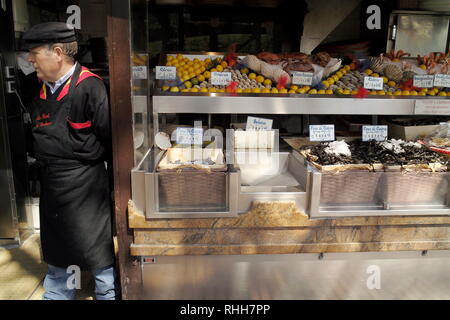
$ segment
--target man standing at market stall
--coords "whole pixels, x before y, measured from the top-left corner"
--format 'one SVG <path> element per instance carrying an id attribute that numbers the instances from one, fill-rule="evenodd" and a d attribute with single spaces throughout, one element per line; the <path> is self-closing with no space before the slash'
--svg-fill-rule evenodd
<path id="1" fill-rule="evenodd" d="M 105 166 L 106 156 L 110 149 L 109 109 L 106 89 L 101 78 L 80 65 L 74 58 L 78 49 L 75 31 L 65 23 L 51 22 L 36 25 L 23 35 L 24 48 L 29 50 L 28 61 L 33 64 L 40 82 L 40 87 L 32 104 L 30 112 L 32 121 L 33 153 L 40 166 L 41 197 L 40 202 L 40 225 L 43 256 L 48 265 L 49 269 L 44 281 L 44 299 L 49 300 L 74 299 L 75 291 L 80 285 L 73 282 L 72 272 L 78 270 L 89 270 L 95 278 L 97 300 L 111 300 L 119 298 L 119 291 L 114 266 L 114 257 L 111 216 L 111 204 L 107 172 Z"/>

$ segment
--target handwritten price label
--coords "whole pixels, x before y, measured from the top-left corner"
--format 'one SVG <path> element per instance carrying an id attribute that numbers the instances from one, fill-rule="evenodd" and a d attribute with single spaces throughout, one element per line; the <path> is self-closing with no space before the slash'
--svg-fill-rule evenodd
<path id="1" fill-rule="evenodd" d="M 247 131 L 258 130 L 271 130 L 272 128 L 273 120 L 269 119 L 259 118 L 249 116 L 247 119 L 247 123 L 246 128 Z"/>
<path id="2" fill-rule="evenodd" d="M 413 79 L 413 86 L 420 88 L 429 88 L 433 87 L 434 77 L 433 75 L 415 75 Z"/>
<path id="3" fill-rule="evenodd" d="M 211 75 L 211 84 L 214 85 L 218 85 L 225 86 L 229 84 L 232 80 L 231 72 L 212 72 Z"/>
<path id="4" fill-rule="evenodd" d="M 166 66 L 156 66 L 156 79 L 161 80 L 171 80 L 176 79 L 176 67 Z"/>
<path id="5" fill-rule="evenodd" d="M 434 80 L 434 86 L 439 87 L 450 87 L 450 75 L 444 74 L 436 74 Z"/>
<path id="6" fill-rule="evenodd" d="M 372 141 L 370 140 L 382 141 L 386 140 L 388 131 L 388 129 L 387 125 L 382 125 L 378 126 L 363 126 L 362 131 L 362 140 L 365 141 Z"/>
<path id="7" fill-rule="evenodd" d="M 309 72 L 293 72 L 292 77 L 292 83 L 296 85 L 311 85 L 312 83 L 313 77 L 313 73 Z"/>
<path id="8" fill-rule="evenodd" d="M 365 89 L 378 90 L 383 90 L 383 78 L 379 77 L 364 77 L 364 87 Z"/>
<path id="9" fill-rule="evenodd" d="M 335 129 L 334 125 L 310 125 L 309 128 L 310 137 L 310 141 L 334 141 L 335 139 Z"/>
<path id="10" fill-rule="evenodd" d="M 198 145 L 202 145 L 203 141 L 203 128 L 177 128 L 176 136 L 176 140 L 177 144 L 191 145 L 193 144 Z"/>
<path id="11" fill-rule="evenodd" d="M 147 74 L 148 74 L 146 66 L 134 66 L 132 67 L 133 79 L 138 80 L 143 80 L 148 78 Z"/>

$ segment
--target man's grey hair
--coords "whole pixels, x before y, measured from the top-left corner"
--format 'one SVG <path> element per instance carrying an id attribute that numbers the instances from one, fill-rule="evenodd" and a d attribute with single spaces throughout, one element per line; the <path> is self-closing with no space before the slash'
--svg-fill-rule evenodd
<path id="1" fill-rule="evenodd" d="M 78 44 L 75 40 L 74 42 L 64 43 L 59 43 L 49 44 L 48 47 L 49 50 L 53 50 L 55 47 L 59 47 L 63 49 L 62 50 L 63 54 L 69 58 L 72 62 L 74 60 L 75 56 L 78 52 Z"/>

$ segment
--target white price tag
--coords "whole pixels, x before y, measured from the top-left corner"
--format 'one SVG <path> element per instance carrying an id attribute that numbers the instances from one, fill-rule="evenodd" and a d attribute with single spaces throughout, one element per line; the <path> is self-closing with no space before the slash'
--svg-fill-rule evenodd
<path id="1" fill-rule="evenodd" d="M 176 67 L 168 66 L 156 66 L 156 79 L 161 80 L 172 80 L 176 79 Z"/>
<path id="2" fill-rule="evenodd" d="M 193 144 L 198 145 L 202 145 L 203 141 L 203 128 L 177 128 L 176 137 L 176 143 L 179 144 L 191 145 Z"/>
<path id="3" fill-rule="evenodd" d="M 271 130 L 272 128 L 273 120 L 271 119 L 258 118 L 249 116 L 247 119 L 246 129 L 247 131 L 264 130 Z"/>
<path id="4" fill-rule="evenodd" d="M 444 99 L 440 100 L 436 99 L 432 100 L 424 99 L 418 99 L 415 103 L 415 114 L 420 115 L 450 115 L 450 100 Z"/>
<path id="5" fill-rule="evenodd" d="M 413 79 L 413 86 L 420 88 L 431 88 L 433 87 L 434 77 L 433 75 L 415 75 Z"/>
<path id="6" fill-rule="evenodd" d="M 211 72 L 211 84 L 214 85 L 220 85 L 225 86 L 229 84 L 232 80 L 231 72 Z"/>
<path id="7" fill-rule="evenodd" d="M 383 90 L 383 78 L 379 77 L 364 77 L 364 88 L 366 89 L 379 90 Z"/>
<path id="8" fill-rule="evenodd" d="M 138 80 L 148 79 L 147 78 L 147 74 L 148 74 L 146 66 L 133 66 L 132 69 L 133 75 L 133 79 Z"/>
<path id="9" fill-rule="evenodd" d="M 450 87 L 450 75 L 444 74 L 436 74 L 434 80 L 434 86 L 439 87 Z"/>
<path id="10" fill-rule="evenodd" d="M 386 125 L 373 125 L 368 126 L 363 126 L 362 129 L 362 140 L 365 141 L 372 141 L 370 140 L 382 141 L 386 140 L 388 132 L 388 126 Z"/>
<path id="11" fill-rule="evenodd" d="M 310 125 L 309 128 L 310 141 L 334 141 L 335 139 L 335 129 L 334 125 Z"/>
<path id="12" fill-rule="evenodd" d="M 297 85 L 311 85 L 313 80 L 313 73 L 311 72 L 293 72 L 292 75 L 292 84 Z"/>

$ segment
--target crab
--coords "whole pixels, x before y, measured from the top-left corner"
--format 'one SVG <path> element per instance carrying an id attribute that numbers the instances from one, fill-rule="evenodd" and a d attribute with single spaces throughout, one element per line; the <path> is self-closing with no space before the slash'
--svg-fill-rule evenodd
<path id="1" fill-rule="evenodd" d="M 448 72 L 450 63 L 450 52 L 446 53 L 441 52 L 435 53 L 434 52 L 427 55 L 426 55 L 422 57 L 418 54 L 418 62 L 420 66 L 424 66 L 423 68 L 427 70 L 431 74 L 436 73 L 435 69 L 438 64 L 442 65 L 441 72 L 446 73 Z"/>
<path id="2" fill-rule="evenodd" d="M 385 55 L 385 56 L 394 62 L 396 62 L 400 61 L 400 57 L 401 58 L 404 56 L 409 56 L 412 54 L 402 51 L 404 50 L 397 50 L 399 51 L 391 50 Z"/>

